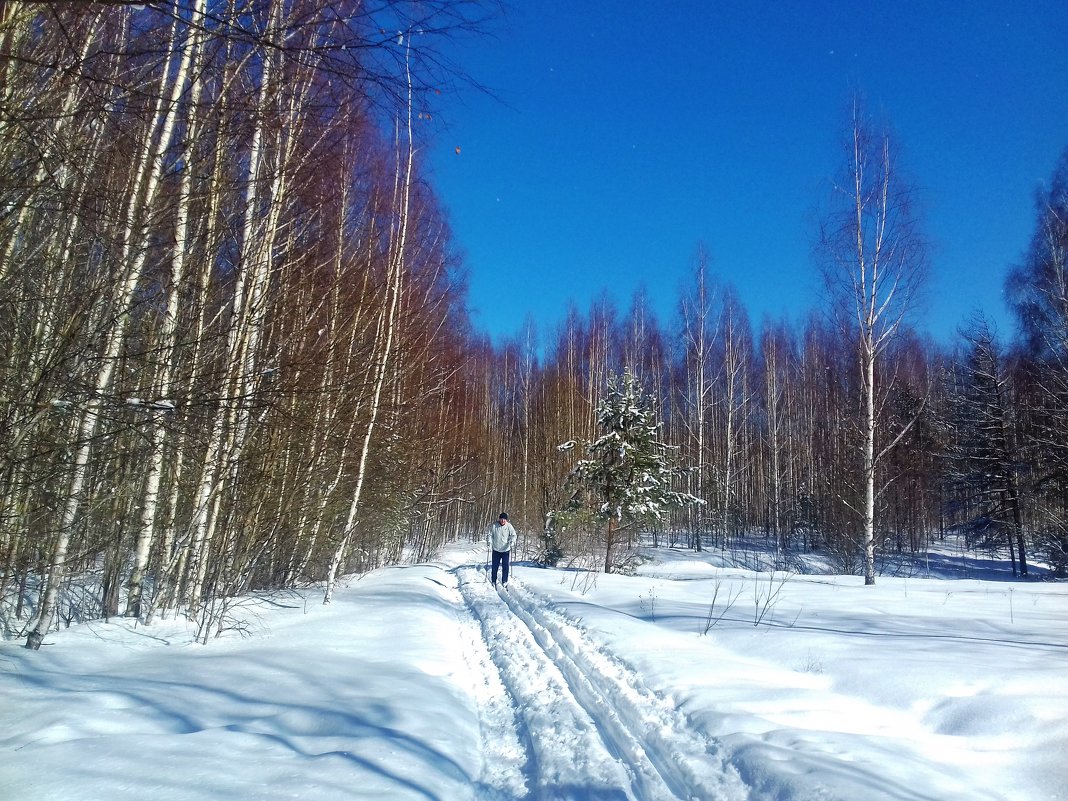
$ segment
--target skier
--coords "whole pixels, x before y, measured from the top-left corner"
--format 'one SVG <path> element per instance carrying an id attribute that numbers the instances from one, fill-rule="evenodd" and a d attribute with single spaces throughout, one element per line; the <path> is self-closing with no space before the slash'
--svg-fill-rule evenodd
<path id="1" fill-rule="evenodd" d="M 491 549 L 492 555 L 491 579 L 494 586 L 496 586 L 498 575 L 498 569 L 501 568 L 502 585 L 507 586 L 510 566 L 510 551 L 515 545 L 517 538 L 516 530 L 509 521 L 507 513 L 501 512 L 496 522 L 491 524 L 487 537 L 487 543 Z"/>

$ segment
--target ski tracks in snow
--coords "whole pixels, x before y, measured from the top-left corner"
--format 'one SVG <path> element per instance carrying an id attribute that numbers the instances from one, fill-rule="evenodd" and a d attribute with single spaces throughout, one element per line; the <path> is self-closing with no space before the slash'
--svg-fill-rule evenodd
<path id="1" fill-rule="evenodd" d="M 499 760 L 508 760 L 515 745 L 500 752 L 500 742 L 518 742 L 519 756 L 511 762 L 526 787 L 526 795 L 511 795 L 541 801 L 737 801 L 749 796 L 737 773 L 723 761 L 714 742 L 693 727 L 670 702 L 650 691 L 633 671 L 542 598 L 513 581 L 507 590 L 497 594 L 477 568 L 463 567 L 456 572 L 464 602 L 481 629 L 482 644 L 475 643 L 476 661 L 488 657 L 507 695 L 488 702 L 479 712 L 498 722 L 484 730 L 488 774 L 482 786 L 503 788 L 500 780 L 507 772 Z M 502 714 L 491 706 L 503 703 L 514 709 L 514 728 L 501 724 Z M 513 775 L 508 788 L 512 793 L 519 782 Z"/>
<path id="2" fill-rule="evenodd" d="M 462 615 L 460 621 L 463 652 L 472 676 L 472 687 L 479 717 L 482 765 L 477 797 L 479 801 L 508 801 L 527 797 L 526 781 L 521 768 L 526 759 L 525 750 L 519 740 L 515 713 L 498 671 L 490 657 L 479 622 L 472 615 Z M 468 595 L 463 589 L 464 576 L 457 575 L 465 602 L 470 611 Z"/>

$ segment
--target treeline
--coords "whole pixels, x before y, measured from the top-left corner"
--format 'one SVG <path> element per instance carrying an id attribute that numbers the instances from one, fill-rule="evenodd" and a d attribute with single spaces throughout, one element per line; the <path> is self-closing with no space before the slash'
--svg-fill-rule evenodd
<path id="1" fill-rule="evenodd" d="M 508 510 L 533 555 L 548 512 L 559 509 L 575 455 L 556 446 L 597 437 L 595 409 L 611 377 L 627 369 L 642 381 L 686 479 L 678 489 L 706 500 L 661 525 L 663 535 L 696 548 L 722 546 L 756 533 L 781 548 L 824 548 L 851 571 L 862 561 L 864 395 L 856 336 L 816 313 L 801 325 L 752 320 L 700 249 L 674 320 L 657 321 L 639 294 L 625 313 L 605 299 L 583 313 L 573 308 L 559 327 L 495 346 L 472 328 L 448 227 L 420 168 L 421 128 L 447 79 L 435 41 L 480 26 L 483 7 L 464 2 L 187 1 L 171 5 L 4 3 L 0 41 L 0 590 L 12 631 L 37 648 L 50 627 L 83 616 L 186 614 L 209 636 L 227 623 L 226 600 L 248 590 L 324 582 L 328 601 L 338 576 L 431 552 L 445 540 L 480 532 L 499 510 Z M 978 319 L 952 352 L 899 329 L 874 358 L 877 550 L 917 551 L 953 526 L 1011 547 L 1022 572 L 1032 551 L 1064 568 L 1068 415 L 1068 168 L 1063 163 L 1040 200 L 1035 242 L 1009 281 L 1025 336 L 1005 345 Z M 90 574 L 100 578 L 93 598 L 76 600 L 64 588 Z M 564 540 L 559 545 L 577 557 L 589 546 Z"/>
<path id="2" fill-rule="evenodd" d="M 732 548 L 757 535 L 780 552 L 784 569 L 795 551 L 817 549 L 829 554 L 845 573 L 863 572 L 860 499 L 863 495 L 861 391 L 855 344 L 822 315 L 814 314 L 799 326 L 767 320 L 755 327 L 726 286 L 718 286 L 705 317 L 657 323 L 640 294 L 625 312 L 601 301 L 585 315 L 573 314 L 551 339 L 546 355 L 539 360 L 531 347 L 514 341 L 497 354 L 498 383 L 487 409 L 492 490 L 502 508 L 514 508 L 513 518 L 536 539 L 546 512 L 564 508 L 563 490 L 573 457 L 558 450 L 558 443 L 597 438 L 589 400 L 601 398 L 606 377 L 633 370 L 653 393 L 664 440 L 676 446 L 675 461 L 688 470 L 678 489 L 705 499 L 706 505 L 679 511 L 671 521 L 651 531 L 671 543 L 696 548 Z M 885 355 L 875 382 L 880 388 L 876 450 L 887 453 L 877 471 L 876 548 L 881 555 L 922 553 L 932 540 L 953 533 L 1012 557 L 1014 571 L 1025 573 L 1030 553 L 1063 569 L 1066 563 L 1063 440 L 1065 433 L 1064 395 L 1052 395 L 1050 367 L 1002 347 L 984 319 L 965 323 L 959 345 L 950 349 L 906 331 Z"/>
<path id="3" fill-rule="evenodd" d="M 480 26 L 483 8 L 462 0 L 366 3 L 295 0 L 188 0 L 174 4 L 12 3 L 3 4 L 0 145 L 0 584 L 35 648 L 54 620 L 79 613 L 61 604 L 65 577 L 93 568 L 101 574 L 99 606 L 89 614 L 152 616 L 178 607 L 195 620 L 219 622 L 217 600 L 253 588 L 328 578 L 398 558 L 418 519 L 457 517 L 455 470 L 472 458 L 457 410 L 468 406 L 467 323 L 445 222 L 421 176 L 418 155 L 420 128 L 448 77 L 436 55 L 443 39 Z"/>
<path id="4" fill-rule="evenodd" d="M 574 458 L 555 447 L 568 440 L 592 441 L 598 436 L 592 411 L 610 376 L 633 372 L 655 399 L 665 441 L 677 447 L 677 463 L 688 472 L 680 490 L 705 500 L 651 531 L 694 548 L 725 547 L 761 536 L 782 555 L 784 568 L 793 549 L 819 549 L 834 558 L 843 572 L 866 572 L 865 511 L 866 473 L 872 474 L 872 549 L 880 556 L 922 553 L 933 540 L 953 532 L 971 545 L 1008 556 L 1014 575 L 1029 575 L 1028 561 L 1037 558 L 1063 577 L 1068 569 L 1068 150 L 1036 198 L 1036 224 L 1031 243 L 1021 243 L 1022 259 L 1009 269 L 1005 292 L 1019 322 L 1020 337 L 1005 342 L 981 314 L 960 322 L 956 342 L 940 345 L 906 327 L 907 305 L 890 313 L 913 269 L 856 252 L 837 250 L 834 268 L 850 270 L 845 295 L 829 292 L 828 307 L 795 324 L 770 319 L 753 324 L 728 283 L 717 277 L 703 248 L 695 254 L 691 284 L 681 290 L 675 319 L 657 321 L 640 292 L 624 312 L 602 299 L 583 315 L 574 310 L 541 346 L 531 331 L 496 353 L 497 382 L 486 410 L 496 505 L 512 505 L 523 530 L 538 533 L 547 514 L 567 503 L 561 494 Z M 850 194 L 845 205 L 869 213 L 865 198 L 875 197 L 876 244 L 908 252 L 915 229 L 888 211 L 890 191 Z M 871 232 L 849 228 L 845 240 L 855 243 Z M 846 172 L 862 173 L 856 160 L 848 158 Z M 889 176 L 881 173 L 876 185 L 891 186 Z M 583 546 L 564 541 L 575 555 Z M 867 259 L 866 274 L 855 266 Z"/>

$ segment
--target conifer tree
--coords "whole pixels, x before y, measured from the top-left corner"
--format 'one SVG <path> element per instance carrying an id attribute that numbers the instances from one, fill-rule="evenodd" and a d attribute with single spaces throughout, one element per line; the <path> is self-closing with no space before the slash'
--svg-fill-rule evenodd
<path id="1" fill-rule="evenodd" d="M 629 371 L 608 380 L 607 394 L 596 407 L 596 421 L 601 434 L 595 441 L 585 444 L 586 458 L 579 461 L 568 476 L 565 495 L 571 498 L 566 508 L 552 515 L 552 523 L 564 529 L 590 523 L 602 531 L 605 559 L 605 572 L 612 572 L 613 550 L 623 536 L 636 525 L 657 523 L 664 520 L 670 511 L 688 504 L 705 502 L 695 496 L 672 489 L 676 479 L 683 471 L 673 464 L 670 454 L 671 448 L 660 439 L 660 424 L 656 422 L 651 399 L 646 397 L 638 380 Z M 574 446 L 573 442 L 560 447 L 567 450 Z"/>
<path id="2" fill-rule="evenodd" d="M 967 348 L 959 373 L 959 386 L 952 396 L 953 410 L 951 422 L 956 442 L 948 455 L 947 476 L 957 492 L 957 501 L 977 514 L 972 524 L 978 530 L 988 529 L 990 533 L 1003 532 L 1008 546 L 1013 575 L 1017 576 L 1017 556 L 1020 575 L 1028 576 L 1028 569 L 1023 521 L 1022 494 L 1018 474 L 1026 462 L 1017 445 L 1013 418 L 1011 377 L 1005 366 L 996 337 L 985 318 L 977 316 L 963 332 Z"/>

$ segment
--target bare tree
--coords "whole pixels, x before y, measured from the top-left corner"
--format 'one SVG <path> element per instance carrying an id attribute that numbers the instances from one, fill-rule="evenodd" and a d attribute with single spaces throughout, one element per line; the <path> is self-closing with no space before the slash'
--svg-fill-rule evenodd
<path id="1" fill-rule="evenodd" d="M 331 603 L 339 569 L 348 549 L 357 520 L 376 426 L 382 409 L 383 392 L 392 364 L 398 332 L 398 320 L 403 281 L 409 256 L 407 252 L 414 168 L 415 146 L 412 124 L 413 116 L 412 82 L 410 68 L 406 68 L 408 94 L 403 118 L 398 118 L 395 129 L 396 165 L 391 208 L 393 213 L 389 229 L 387 260 L 388 266 L 386 285 L 387 292 L 377 328 L 372 397 L 370 401 L 370 412 L 363 438 L 353 493 L 344 529 L 330 562 L 323 603 Z M 410 53 L 412 32 L 408 31 L 408 41 L 401 45 Z"/>
<path id="2" fill-rule="evenodd" d="M 789 422 L 791 391 L 794 387 L 793 372 L 795 357 L 788 327 L 783 323 L 774 326 L 766 321 L 763 327 L 761 339 L 762 383 L 764 424 L 763 428 L 766 445 L 766 489 L 767 529 L 774 538 L 777 553 L 789 544 L 784 526 L 787 473 L 790 467 L 791 433 Z"/>
<path id="3" fill-rule="evenodd" d="M 710 273 L 710 258 L 706 246 L 700 245 L 695 258 L 693 287 L 682 294 L 679 311 L 683 333 L 682 371 L 685 379 L 679 390 L 681 397 L 681 421 L 686 433 L 686 445 L 684 449 L 692 469 L 688 474 L 689 492 L 706 500 L 711 490 L 710 469 L 709 422 L 713 400 L 714 368 L 712 355 L 720 328 L 715 318 L 715 312 L 718 305 L 718 292 L 714 278 Z M 701 551 L 705 516 L 703 506 L 693 505 L 685 509 L 690 516 L 691 544 L 696 551 Z"/>
<path id="4" fill-rule="evenodd" d="M 717 449 L 716 469 L 718 474 L 719 504 L 718 513 L 720 535 L 726 543 L 738 530 L 737 522 L 745 504 L 740 504 L 750 453 L 748 440 L 751 430 L 748 424 L 754 411 L 753 372 L 753 342 L 748 317 L 731 287 L 723 295 L 722 312 L 719 319 L 720 331 L 718 335 L 720 364 L 715 387 L 714 420 Z"/>
<path id="5" fill-rule="evenodd" d="M 899 332 L 906 315 L 912 309 L 927 272 L 927 248 L 913 210 L 914 188 L 904 178 L 888 133 L 878 132 L 855 98 L 842 179 L 835 182 L 830 204 L 821 216 L 817 252 L 818 261 L 835 310 L 845 331 L 855 342 L 860 395 L 860 463 L 864 494 L 857 506 L 860 519 L 866 585 L 875 583 L 877 472 L 881 460 L 898 441 L 902 432 L 895 432 L 879 449 L 879 405 L 886 396 L 886 386 L 876 386 L 879 360 Z"/>

